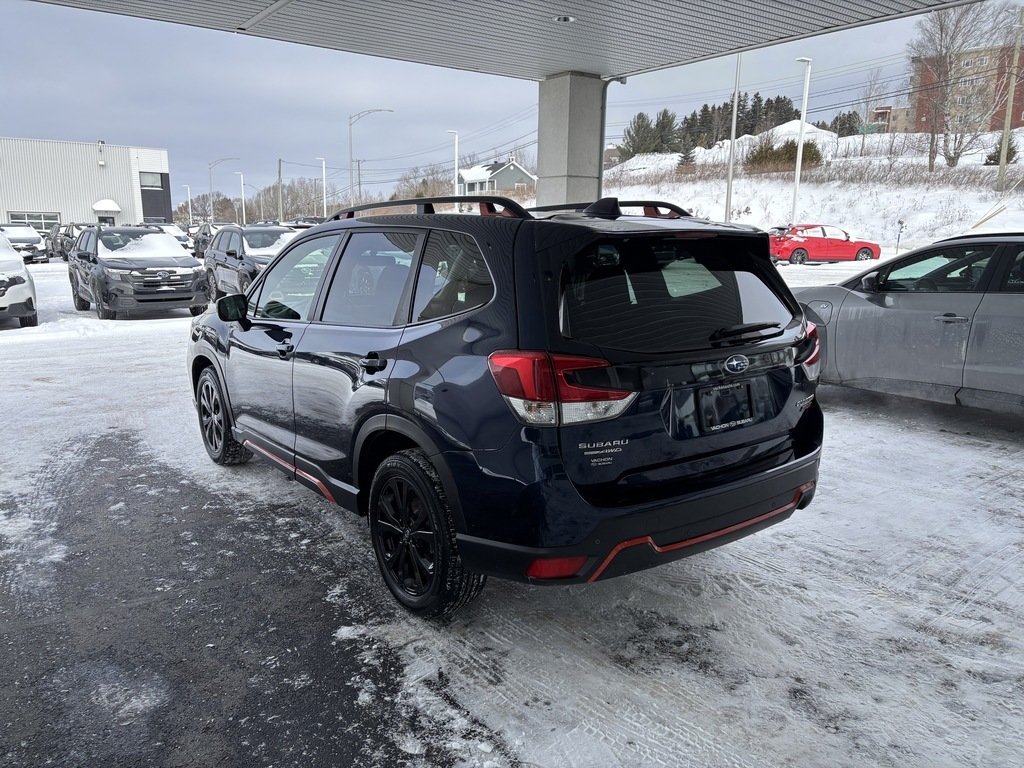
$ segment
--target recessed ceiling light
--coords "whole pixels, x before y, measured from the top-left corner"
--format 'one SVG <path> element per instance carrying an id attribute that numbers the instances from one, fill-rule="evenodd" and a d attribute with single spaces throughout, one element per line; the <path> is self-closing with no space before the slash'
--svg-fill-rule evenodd
<path id="1" fill-rule="evenodd" d="M 571 23 L 576 21 L 575 17 L 567 15 L 562 15 L 554 17 L 555 22 L 566 23 Z"/>

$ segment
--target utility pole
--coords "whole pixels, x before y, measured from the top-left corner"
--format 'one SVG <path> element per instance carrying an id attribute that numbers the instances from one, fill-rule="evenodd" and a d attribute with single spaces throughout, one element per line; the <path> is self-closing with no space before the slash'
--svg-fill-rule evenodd
<path id="1" fill-rule="evenodd" d="M 279 223 L 284 221 L 283 208 L 282 180 L 282 159 L 278 158 L 277 198 L 278 208 L 278 221 Z"/>
<path id="2" fill-rule="evenodd" d="M 458 139 L 458 132 L 455 130 L 447 130 L 446 132 L 454 136 L 454 177 L 453 194 L 458 197 L 459 193 L 459 184 L 458 180 L 459 176 L 459 162 Z"/>
<path id="3" fill-rule="evenodd" d="M 792 210 L 789 224 L 795 224 L 796 220 L 798 196 L 799 191 L 802 159 L 804 131 L 807 111 L 807 107 L 812 59 L 807 57 L 800 57 L 795 60 L 805 64 L 803 96 L 801 108 L 795 168 L 795 177 Z"/>
<path id="4" fill-rule="evenodd" d="M 358 193 L 357 202 L 362 202 L 361 173 L 361 160 L 355 159 L 356 168 L 356 172 L 357 186 Z"/>
<path id="5" fill-rule="evenodd" d="M 1001 142 L 1000 157 L 996 187 L 997 191 L 1005 191 L 1005 176 L 1008 153 L 1009 138 L 1012 127 L 1013 106 L 1018 74 L 1018 63 L 1022 34 L 1024 27 L 1024 8 L 1022 6 L 1016 27 L 1015 46 L 1010 71 L 1003 133 Z"/>

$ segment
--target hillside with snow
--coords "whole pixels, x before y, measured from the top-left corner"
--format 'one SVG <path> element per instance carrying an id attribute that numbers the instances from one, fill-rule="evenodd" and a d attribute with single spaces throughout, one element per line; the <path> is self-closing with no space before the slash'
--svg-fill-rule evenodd
<path id="1" fill-rule="evenodd" d="M 899 241 L 900 251 L 967 231 L 1024 231 L 1024 184 L 1014 187 L 1024 176 L 1024 169 L 1014 164 L 1007 171 L 1010 189 L 1004 193 L 995 192 L 996 166 L 984 166 L 985 157 L 1000 142 L 1000 132 L 985 134 L 954 168 L 946 168 L 940 152 L 935 173 L 927 172 L 927 134 L 877 134 L 843 137 L 806 124 L 804 141 L 815 141 L 825 161 L 817 168 L 804 168 L 798 198 L 796 222 L 833 224 L 891 249 Z M 680 171 L 678 154 L 642 154 L 604 171 L 604 193 L 626 199 L 655 198 L 678 204 L 700 217 L 725 220 L 726 172 L 730 141 L 724 140 L 709 149 L 695 148 L 693 168 Z M 793 202 L 793 173 L 746 174 L 743 169 L 744 158 L 766 137 L 747 135 L 736 139 L 736 170 L 733 183 L 731 220 L 766 228 L 789 223 Z M 775 145 L 798 136 L 799 121 L 792 121 L 771 131 Z M 1024 148 L 1024 128 L 1014 132 L 1015 146 Z"/>

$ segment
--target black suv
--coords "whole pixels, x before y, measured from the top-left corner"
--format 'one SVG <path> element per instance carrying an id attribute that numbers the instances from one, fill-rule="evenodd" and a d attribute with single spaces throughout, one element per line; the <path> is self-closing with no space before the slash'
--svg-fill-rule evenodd
<path id="1" fill-rule="evenodd" d="M 75 309 L 83 311 L 94 305 L 99 319 L 115 319 L 120 314 L 188 308 L 193 316 L 204 312 L 208 303 L 205 273 L 200 262 L 183 251 L 177 240 L 157 227 L 97 227 L 84 229 L 71 249 L 68 266 L 69 276 Z"/>
<path id="2" fill-rule="evenodd" d="M 257 224 L 245 226 L 231 225 L 225 226 L 218 231 L 205 252 L 204 260 L 211 301 L 228 293 L 245 293 L 256 277 L 298 232 L 290 227 Z"/>
<path id="3" fill-rule="evenodd" d="M 243 295 L 229 295 L 193 323 L 187 364 L 205 447 L 215 463 L 239 464 L 256 452 L 330 501 L 369 517 L 370 536 L 384 581 L 402 605 L 421 615 L 445 615 L 477 595 L 487 575 L 537 583 L 586 583 L 643 569 L 737 539 L 790 516 L 811 502 L 817 480 L 823 422 L 815 397 L 819 360 L 817 334 L 770 262 L 767 236 L 655 209 L 654 215 L 624 216 L 616 199 L 600 200 L 584 210 L 537 218 L 506 198 L 445 197 L 350 208 L 294 239 Z M 481 216 L 435 213 L 435 204 L 476 203 Z M 416 204 L 417 214 L 353 216 L 357 211 Z"/>

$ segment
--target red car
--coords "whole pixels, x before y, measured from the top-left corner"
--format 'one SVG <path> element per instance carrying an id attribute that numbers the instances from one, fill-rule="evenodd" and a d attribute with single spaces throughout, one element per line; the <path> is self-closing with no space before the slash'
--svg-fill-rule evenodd
<path id="1" fill-rule="evenodd" d="M 773 260 L 798 264 L 813 262 L 833 262 L 843 260 L 863 260 L 878 259 L 880 255 L 880 248 L 878 244 L 853 238 L 844 230 L 833 226 L 816 224 L 807 224 L 785 227 L 775 227 L 769 230 L 770 250 Z"/>

